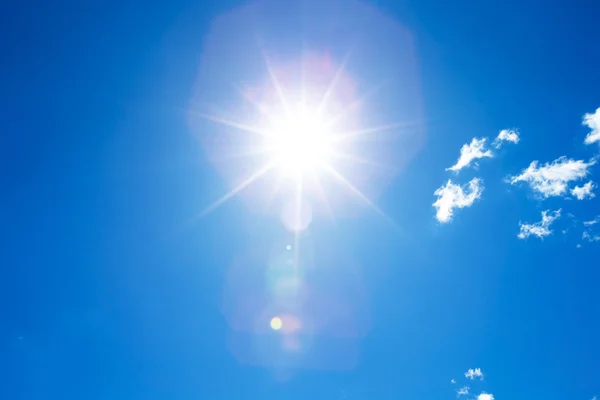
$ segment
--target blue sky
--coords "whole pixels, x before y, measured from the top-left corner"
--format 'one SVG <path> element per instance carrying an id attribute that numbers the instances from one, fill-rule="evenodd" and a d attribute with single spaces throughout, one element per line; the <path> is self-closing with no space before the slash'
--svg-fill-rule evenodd
<path id="1" fill-rule="evenodd" d="M 231 0 L 212 5 L 180 0 L 157 6 L 140 1 L 5 3 L 1 15 L 0 163 L 2 172 L 0 278 L 0 397 L 8 399 L 457 399 L 591 399 L 600 393 L 600 303 L 598 296 L 600 241 L 599 205 L 600 55 L 597 2 L 500 1 L 494 2 L 381 1 L 362 3 L 328 0 L 297 7 L 270 2 L 252 7 Z M 316 186 L 306 185 L 301 232 L 286 230 L 285 205 L 296 181 L 284 179 L 272 202 L 266 200 L 277 179 L 260 179 L 216 207 L 210 207 L 260 166 L 252 157 L 225 157 L 226 151 L 250 148 L 253 136 L 214 121 L 216 114 L 260 127 L 241 93 L 271 104 L 275 98 L 266 65 L 291 89 L 300 65 L 310 65 L 311 79 L 322 84 L 343 70 L 329 107 L 342 109 L 362 99 L 340 122 L 361 130 L 397 122 L 395 126 L 347 143 L 357 155 L 378 163 L 335 163 L 364 198 L 332 175 L 322 181 L 327 193 L 318 200 Z M 275 316 L 282 324 L 271 330 Z"/>

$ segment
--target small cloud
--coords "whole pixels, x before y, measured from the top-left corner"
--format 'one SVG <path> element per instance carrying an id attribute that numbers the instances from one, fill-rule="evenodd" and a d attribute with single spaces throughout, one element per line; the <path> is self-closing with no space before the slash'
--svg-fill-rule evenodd
<path id="1" fill-rule="evenodd" d="M 466 378 L 473 380 L 474 379 L 477 377 L 481 379 L 482 381 L 484 378 L 484 374 L 483 374 L 481 369 L 479 368 L 475 368 L 477 369 L 470 369 L 464 374 Z"/>
<path id="2" fill-rule="evenodd" d="M 459 397 L 464 395 L 468 395 L 469 393 L 470 387 L 468 386 L 464 386 L 455 392 L 457 392 L 457 397 Z"/>
<path id="3" fill-rule="evenodd" d="M 595 242 L 600 241 L 600 235 L 592 235 L 588 232 L 583 232 L 582 237 L 583 240 L 586 240 L 590 242 Z"/>
<path id="4" fill-rule="evenodd" d="M 473 138 L 470 144 L 464 144 L 461 149 L 459 158 L 455 165 L 446 169 L 447 170 L 458 172 L 462 169 L 470 165 L 474 161 L 478 159 L 485 158 L 489 158 L 494 156 L 490 150 L 485 150 L 486 138 L 479 139 Z"/>
<path id="5" fill-rule="evenodd" d="M 595 197 L 595 193 L 593 193 L 593 190 L 597 187 L 593 181 L 589 181 L 589 182 L 585 184 L 582 186 L 577 186 L 571 190 L 571 194 L 577 198 L 579 200 L 590 199 Z"/>
<path id="6" fill-rule="evenodd" d="M 593 114 L 587 113 L 584 115 L 582 124 L 590 128 L 592 132 L 589 132 L 585 138 L 584 143 L 588 145 L 596 142 L 600 142 L 600 107 Z"/>
<path id="7" fill-rule="evenodd" d="M 537 160 L 532 162 L 529 167 L 523 170 L 520 175 L 509 177 L 508 182 L 513 185 L 519 182 L 527 182 L 534 191 L 540 194 L 545 198 L 553 196 L 563 196 L 567 191 L 569 182 L 580 180 L 588 175 L 590 167 L 596 164 L 596 160 L 593 159 L 586 163 L 586 161 L 570 159 L 565 156 L 562 156 L 552 162 L 540 166 Z"/>
<path id="8" fill-rule="evenodd" d="M 594 395 L 592 399 L 590 400 L 597 400 L 597 396 Z"/>
<path id="9" fill-rule="evenodd" d="M 518 130 L 512 129 L 505 129 L 500 131 L 500 132 L 496 138 L 493 142 L 493 144 L 496 148 L 500 148 L 502 146 L 503 142 L 510 142 L 516 144 L 518 143 L 520 139 Z"/>
<path id="10" fill-rule="evenodd" d="M 531 224 L 526 224 L 520 223 L 520 231 L 518 235 L 517 235 L 519 239 L 525 239 L 532 235 L 542 238 L 551 234 L 550 226 L 556 219 L 560 218 L 561 213 L 561 209 L 551 212 L 548 210 L 542 212 L 542 220 L 538 222 Z"/>
<path id="11" fill-rule="evenodd" d="M 600 215 L 594 219 L 590 221 L 584 221 L 583 223 L 585 227 L 584 229 L 585 229 L 583 233 L 582 234 L 582 239 L 589 242 L 599 242 L 600 240 L 600 235 L 592 231 L 592 227 L 600 222 Z"/>
<path id="12" fill-rule="evenodd" d="M 577 244 L 576 247 L 577 249 L 578 247 L 578 249 L 582 247 L 581 244 Z"/>
<path id="13" fill-rule="evenodd" d="M 455 379 L 451 379 L 451 383 L 454 384 L 456 384 L 456 380 Z"/>
<path id="14" fill-rule="evenodd" d="M 488 393 L 482 392 L 477 398 L 477 400 L 494 400 L 494 395 L 490 393 Z"/>
<path id="15" fill-rule="evenodd" d="M 437 189 L 433 194 L 439 198 L 432 204 L 437 209 L 436 216 L 437 220 L 442 223 L 446 223 L 450 221 L 454 213 L 454 209 L 461 208 L 470 207 L 476 200 L 480 198 L 483 190 L 483 186 L 480 178 L 473 178 L 468 184 L 468 190 L 466 185 L 461 186 L 454 183 L 450 180 L 443 186 Z"/>

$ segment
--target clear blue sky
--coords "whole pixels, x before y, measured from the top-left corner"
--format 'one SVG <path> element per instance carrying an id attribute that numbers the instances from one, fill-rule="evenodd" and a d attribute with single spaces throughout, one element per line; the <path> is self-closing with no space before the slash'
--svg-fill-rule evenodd
<path id="1" fill-rule="evenodd" d="M 461 399 L 527 399 L 589 399 L 600 394 L 600 242 L 594 240 L 600 225 L 583 225 L 600 214 L 600 196 L 578 200 L 571 190 L 592 180 L 592 194 L 598 193 L 598 143 L 583 143 L 592 130 L 581 121 L 600 106 L 600 4 L 596 1 L 376 1 L 371 8 L 328 0 L 304 13 L 281 8 L 262 8 L 254 15 L 235 1 L 212 2 L 176 1 L 160 4 L 127 0 L 115 2 L 4 2 L 0 8 L 0 177 L 0 399 L 383 399 L 455 400 L 461 387 L 471 387 Z M 288 272 L 277 265 L 294 239 L 274 213 L 259 213 L 245 191 L 200 218 L 193 217 L 230 190 L 249 169 L 237 159 L 220 167 L 205 139 L 219 134 L 218 126 L 189 117 L 196 107 L 233 104 L 232 88 L 222 82 L 262 78 L 250 41 L 260 42 L 279 63 L 299 57 L 304 49 L 327 54 L 327 62 L 342 64 L 346 45 L 355 47 L 346 64 L 361 94 L 384 74 L 394 82 L 372 96 L 379 112 L 366 115 L 364 124 L 414 120 L 407 130 L 414 140 L 381 145 L 368 156 L 399 166 L 392 175 L 365 184 L 376 205 L 394 225 L 367 206 L 349 207 L 352 195 L 332 188 L 338 202 L 333 216 L 316 213 L 297 243 L 302 289 L 284 298 L 302 306 L 283 319 L 284 327 L 298 325 L 294 332 L 269 330 L 268 321 L 288 304 L 272 310 L 273 289 Z M 458 172 L 445 170 L 457 163 L 462 146 L 486 137 L 485 148 L 494 156 L 477 159 Z M 436 218 L 435 191 L 444 187 L 467 205 L 442 222 Z M 586 165 L 580 178 L 541 176 L 562 156 L 555 168 L 580 160 Z M 520 141 L 495 148 L 493 141 L 502 129 L 517 129 Z M 261 19 L 256 37 L 248 34 L 250 15 Z M 532 225 L 560 209 L 560 217 L 546 225 Z M 535 160 L 540 161 L 530 174 L 518 176 Z M 464 374 L 479 367 L 485 379 Z M 465 185 L 480 177 L 475 193 Z"/>

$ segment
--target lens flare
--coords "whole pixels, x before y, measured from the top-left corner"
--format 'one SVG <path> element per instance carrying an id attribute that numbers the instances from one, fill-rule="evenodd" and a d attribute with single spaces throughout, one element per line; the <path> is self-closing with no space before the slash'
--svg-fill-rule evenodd
<path id="1" fill-rule="evenodd" d="M 317 205 L 332 213 L 330 201 L 334 191 L 341 189 L 341 197 L 349 195 L 379 213 L 383 214 L 362 190 L 371 176 L 393 166 L 381 164 L 382 151 L 362 154 L 373 146 L 377 147 L 377 141 L 366 140 L 381 134 L 390 134 L 402 125 L 397 123 L 367 126 L 361 124 L 361 110 L 367 98 L 356 96 L 356 84 L 353 77 L 346 69 L 346 58 L 336 69 L 330 56 L 304 55 L 289 61 L 293 68 L 286 64 L 274 66 L 270 58 L 264 54 L 266 76 L 258 84 L 239 89 L 237 94 L 244 101 L 241 107 L 225 116 L 192 110 L 190 115 L 209 122 L 210 129 L 221 128 L 221 140 L 226 140 L 219 158 L 228 168 L 243 167 L 245 176 L 236 178 L 236 186 L 204 210 L 199 216 L 206 215 L 233 197 L 254 187 L 266 203 L 266 209 L 275 200 L 285 207 L 290 203 Z M 295 231 L 304 230 L 305 217 L 296 215 L 296 209 L 292 216 L 287 215 L 288 229 Z M 299 68 L 303 70 L 297 74 L 288 72 Z M 348 174 L 355 178 L 361 177 L 359 185 Z"/>
<path id="2" fill-rule="evenodd" d="M 282 328 L 283 324 L 281 318 L 277 317 L 273 317 L 270 322 L 270 326 L 272 330 L 277 331 L 278 331 Z"/>

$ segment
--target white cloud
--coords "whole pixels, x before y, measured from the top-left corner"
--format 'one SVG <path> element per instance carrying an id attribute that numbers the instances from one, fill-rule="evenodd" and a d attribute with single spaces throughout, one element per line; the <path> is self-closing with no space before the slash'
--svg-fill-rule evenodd
<path id="1" fill-rule="evenodd" d="M 600 222 L 600 215 L 599 215 L 594 219 L 589 221 L 585 221 L 582 223 L 586 226 L 591 226 L 596 224 Z"/>
<path id="2" fill-rule="evenodd" d="M 502 146 L 503 142 L 510 142 L 516 144 L 518 143 L 520 139 L 518 130 L 512 129 L 505 129 L 500 131 L 500 132 L 496 138 L 493 142 L 493 144 L 496 148 L 500 148 Z"/>
<path id="3" fill-rule="evenodd" d="M 451 379 L 451 383 L 454 384 L 456 384 L 456 380 L 455 379 Z"/>
<path id="4" fill-rule="evenodd" d="M 474 203 L 474 201 L 480 198 L 483 190 L 483 186 L 480 178 L 473 178 L 468 184 L 468 190 L 465 184 L 462 186 L 455 184 L 450 180 L 443 186 L 437 189 L 433 194 L 439 198 L 432 204 L 437 209 L 436 217 L 439 222 L 445 223 L 450 221 L 454 213 L 454 209 L 469 207 Z"/>
<path id="5" fill-rule="evenodd" d="M 588 232 L 583 232 L 582 237 L 582 239 L 592 242 L 600 241 L 600 235 L 594 234 L 596 235 L 592 235 Z"/>
<path id="6" fill-rule="evenodd" d="M 494 398 L 493 394 L 489 393 L 482 392 L 477 398 L 477 400 L 494 400 Z"/>
<path id="7" fill-rule="evenodd" d="M 463 387 L 456 391 L 457 395 L 457 397 L 459 397 L 463 395 L 468 395 L 469 393 L 470 387 L 468 386 L 463 386 Z"/>
<path id="8" fill-rule="evenodd" d="M 593 193 L 593 189 L 597 187 L 593 181 L 590 181 L 582 186 L 577 186 L 571 190 L 571 194 L 577 198 L 579 200 L 590 199 L 594 197 L 595 197 L 595 193 Z"/>
<path id="9" fill-rule="evenodd" d="M 580 180 L 589 174 L 589 170 L 597 161 L 593 159 L 586 163 L 586 161 L 570 159 L 565 156 L 562 156 L 552 162 L 539 166 L 537 160 L 532 162 L 529 167 L 523 170 L 520 175 L 514 176 L 508 179 L 509 183 L 514 185 L 519 182 L 527 182 L 532 189 L 540 194 L 545 198 L 553 196 L 563 196 L 567 191 L 569 182 Z"/>
<path id="10" fill-rule="evenodd" d="M 584 115 L 582 124 L 588 126 L 591 130 L 585 138 L 584 143 L 589 145 L 595 142 L 600 142 L 600 107 L 593 114 L 587 113 Z"/>
<path id="11" fill-rule="evenodd" d="M 453 171 L 457 172 L 466 167 L 470 164 L 475 160 L 479 159 L 494 156 L 490 150 L 485 150 L 486 138 L 479 139 L 473 138 L 470 144 L 464 144 L 461 149 L 459 158 L 455 165 L 446 169 L 447 170 Z"/>
<path id="12" fill-rule="evenodd" d="M 517 236 L 521 239 L 525 239 L 532 235 L 542 238 L 551 234 L 550 226 L 556 219 L 560 218 L 561 213 L 561 209 L 551 212 L 548 210 L 542 212 L 542 221 L 531 224 L 526 224 L 520 223 L 520 231 Z"/>
<path id="13" fill-rule="evenodd" d="M 593 400 L 597 400 L 597 396 L 595 396 L 591 399 Z"/>
<path id="14" fill-rule="evenodd" d="M 484 375 L 481 369 L 479 368 L 475 368 L 477 369 L 470 369 L 465 373 L 465 377 L 472 380 L 476 378 L 477 377 L 481 379 L 482 380 L 484 379 Z"/>

